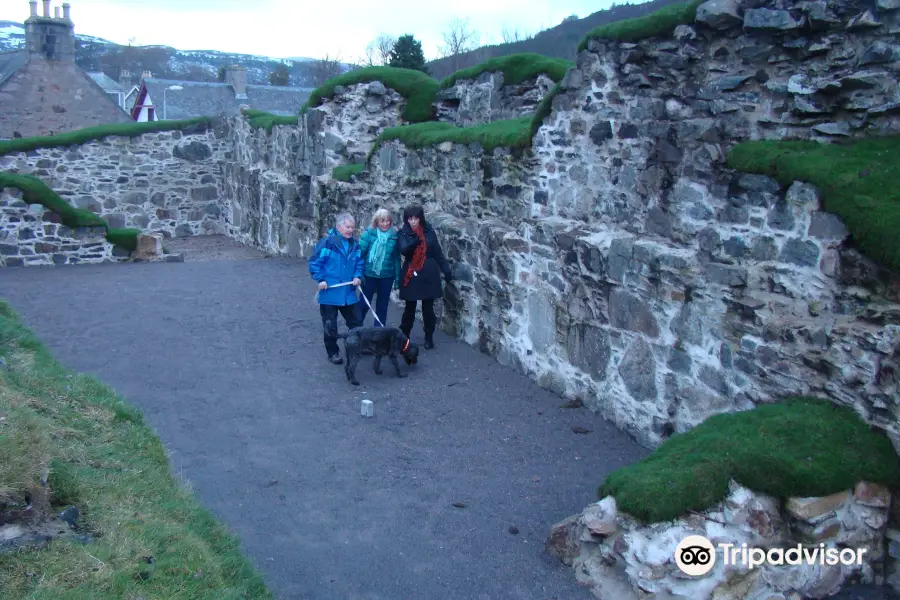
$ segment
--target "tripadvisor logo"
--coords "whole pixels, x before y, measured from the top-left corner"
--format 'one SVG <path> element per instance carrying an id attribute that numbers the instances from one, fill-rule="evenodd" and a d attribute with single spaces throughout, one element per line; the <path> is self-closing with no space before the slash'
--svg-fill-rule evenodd
<path id="1" fill-rule="evenodd" d="M 718 544 L 725 565 L 742 565 L 751 569 L 767 564 L 774 565 L 826 565 L 833 566 L 839 564 L 846 566 L 861 565 L 866 549 L 832 548 L 820 543 L 818 547 L 798 545 L 790 548 L 774 548 L 767 550 L 756 548 L 743 544 L 739 547 L 734 544 Z M 690 576 L 703 576 L 713 569 L 717 560 L 716 548 L 705 536 L 693 535 L 683 539 L 675 549 L 674 557 L 676 564 L 682 572 Z"/>

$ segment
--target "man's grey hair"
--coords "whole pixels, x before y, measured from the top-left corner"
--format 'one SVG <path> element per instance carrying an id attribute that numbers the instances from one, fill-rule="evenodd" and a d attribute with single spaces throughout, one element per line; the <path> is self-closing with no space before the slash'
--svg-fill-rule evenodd
<path id="1" fill-rule="evenodd" d="M 355 225 L 355 219 L 350 213 L 346 212 L 341 212 L 343 213 L 338 214 L 335 220 L 336 228 L 347 222 L 349 222 Z"/>

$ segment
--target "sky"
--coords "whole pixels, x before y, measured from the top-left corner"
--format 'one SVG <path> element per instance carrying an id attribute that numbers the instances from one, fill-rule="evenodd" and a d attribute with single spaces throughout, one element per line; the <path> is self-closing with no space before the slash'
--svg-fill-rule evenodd
<path id="1" fill-rule="evenodd" d="M 532 33 L 554 26 L 570 15 L 584 16 L 610 7 L 615 0 L 452 0 L 448 2 L 429 0 L 69 0 L 76 33 L 95 36 L 126 45 L 133 38 L 135 45 L 168 45 L 180 50 L 211 50 L 285 58 L 294 57 L 337 58 L 344 62 L 355 62 L 364 57 L 367 45 L 382 33 L 394 36 L 412 34 L 420 41 L 427 61 L 438 57 L 443 33 L 453 19 L 468 19 L 469 26 L 480 34 L 479 45 L 501 43 L 504 28 Z M 0 0 L 0 20 L 23 22 L 30 13 L 28 0 Z M 62 4 L 63 0 L 51 0 L 50 14 Z M 617 0 L 619 4 L 639 3 L 643 0 Z M 38 1 L 38 13 L 43 14 L 43 3 Z"/>

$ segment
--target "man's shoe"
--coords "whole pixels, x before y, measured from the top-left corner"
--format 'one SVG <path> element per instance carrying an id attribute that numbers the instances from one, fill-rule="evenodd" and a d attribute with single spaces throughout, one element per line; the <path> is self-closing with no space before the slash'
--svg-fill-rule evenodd
<path id="1" fill-rule="evenodd" d="M 424 348 L 427 349 L 433 349 L 435 346 L 433 340 L 432 334 L 426 334 L 425 337 Z"/>
<path id="2" fill-rule="evenodd" d="M 334 355 L 329 357 L 329 361 L 334 364 L 339 365 L 343 363 L 343 359 L 338 355 Z"/>

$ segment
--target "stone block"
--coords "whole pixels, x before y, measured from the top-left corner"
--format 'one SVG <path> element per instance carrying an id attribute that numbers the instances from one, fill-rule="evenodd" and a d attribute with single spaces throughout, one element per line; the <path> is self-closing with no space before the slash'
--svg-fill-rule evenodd
<path id="1" fill-rule="evenodd" d="M 851 493 L 848 489 L 841 492 L 827 496 L 821 497 L 796 497 L 788 498 L 785 504 L 785 509 L 792 517 L 805 521 L 810 521 L 828 514 L 836 510 L 851 498 Z"/>
<path id="2" fill-rule="evenodd" d="M 157 261 L 162 260 L 164 256 L 163 245 L 163 235 L 160 233 L 144 233 L 137 236 L 137 244 L 135 252 L 135 259 L 143 261 Z"/>

